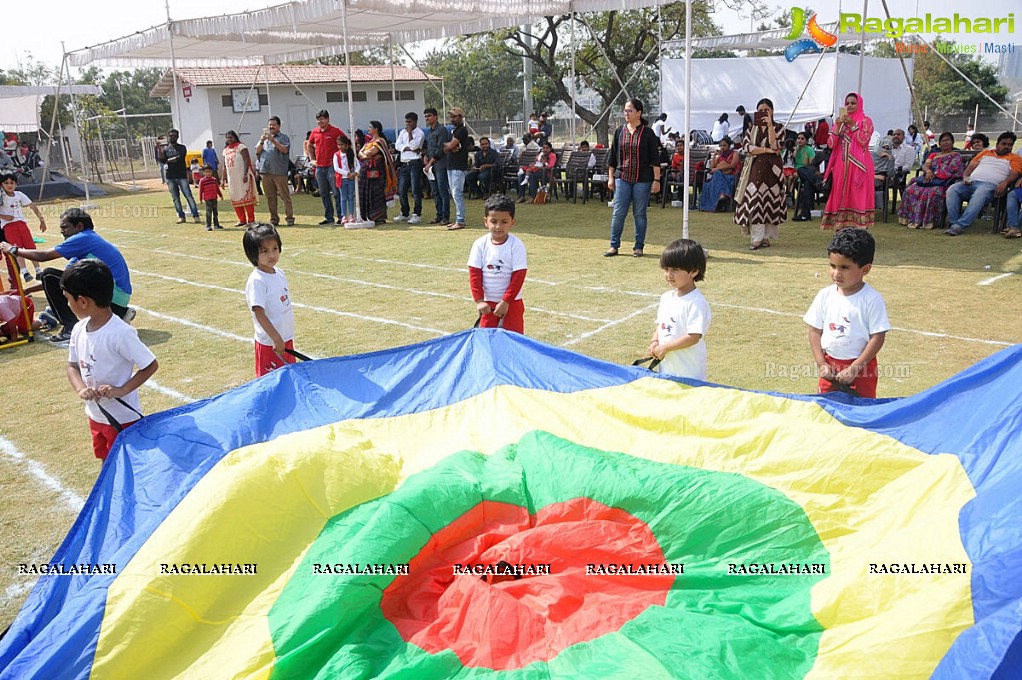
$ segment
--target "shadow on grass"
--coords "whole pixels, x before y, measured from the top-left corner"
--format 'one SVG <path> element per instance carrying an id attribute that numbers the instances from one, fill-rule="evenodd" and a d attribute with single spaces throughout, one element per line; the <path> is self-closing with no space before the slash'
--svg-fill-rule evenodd
<path id="1" fill-rule="evenodd" d="M 172 335 L 170 332 L 160 330 L 146 329 L 138 329 L 138 337 L 144 344 L 151 347 L 152 346 L 165 343 L 171 339 Z"/>

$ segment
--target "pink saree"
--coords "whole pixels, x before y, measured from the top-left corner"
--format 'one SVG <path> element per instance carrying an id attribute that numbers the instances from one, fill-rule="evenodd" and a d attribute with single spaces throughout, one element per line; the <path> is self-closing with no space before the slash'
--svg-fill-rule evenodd
<path id="1" fill-rule="evenodd" d="M 874 128 L 871 118 L 865 115 L 862 97 L 857 93 L 848 93 L 857 96 L 858 104 L 855 112 L 849 115 L 853 121 L 851 128 L 843 126 L 839 135 L 835 132 L 837 125 L 831 128 L 828 144 L 833 151 L 827 166 L 826 175 L 832 178 L 832 187 L 821 219 L 821 228 L 838 230 L 851 227 L 868 228 L 874 224 L 874 164 L 868 147 Z"/>

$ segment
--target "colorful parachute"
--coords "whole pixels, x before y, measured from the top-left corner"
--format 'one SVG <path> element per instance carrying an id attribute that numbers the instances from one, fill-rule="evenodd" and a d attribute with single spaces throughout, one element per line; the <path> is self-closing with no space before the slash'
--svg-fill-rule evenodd
<path id="1" fill-rule="evenodd" d="M 643 370 L 610 365 L 501 331 L 480 329 L 392 351 L 299 364 L 209 400 L 152 416 L 122 435 L 72 530 L 42 576 L 0 647 L 0 678 L 575 678 L 1018 677 L 1022 662 L 1022 347 L 1010 348 L 919 396 L 877 401 L 770 394 L 658 378 Z"/>

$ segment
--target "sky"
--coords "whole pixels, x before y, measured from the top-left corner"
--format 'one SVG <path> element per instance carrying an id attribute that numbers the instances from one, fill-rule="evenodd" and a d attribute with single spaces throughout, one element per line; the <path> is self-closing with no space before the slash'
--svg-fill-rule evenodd
<path id="1" fill-rule="evenodd" d="M 35 59 L 55 68 L 60 64 L 62 56 L 61 40 L 69 51 L 119 38 L 166 21 L 166 4 L 157 0 L 144 0 L 128 3 L 132 11 L 124 12 L 124 1 L 98 0 L 85 4 L 79 0 L 47 0 L 43 2 L 26 4 L 18 9 L 25 29 L 6 32 L 0 44 L 0 68 L 10 68 L 25 60 L 25 55 L 30 53 Z M 887 0 L 891 16 L 914 17 L 918 11 L 936 16 L 951 16 L 956 11 L 970 17 L 1002 17 L 1014 5 L 1016 29 L 1014 36 L 991 38 L 1003 42 L 1022 43 L 1022 4 L 1014 0 L 971 0 L 967 3 L 950 0 Z M 216 14 L 233 13 L 278 4 L 280 0 L 169 0 L 171 19 L 188 19 Z M 850 0 L 806 0 L 797 3 L 817 11 L 822 23 L 837 20 L 839 10 L 861 12 L 862 2 Z M 747 32 L 750 28 L 748 19 L 730 10 L 719 10 L 714 19 L 728 32 Z M 884 17 L 880 0 L 872 0 L 868 5 L 868 16 Z M 794 3 L 778 4 L 768 1 L 766 5 L 779 11 L 788 9 Z"/>

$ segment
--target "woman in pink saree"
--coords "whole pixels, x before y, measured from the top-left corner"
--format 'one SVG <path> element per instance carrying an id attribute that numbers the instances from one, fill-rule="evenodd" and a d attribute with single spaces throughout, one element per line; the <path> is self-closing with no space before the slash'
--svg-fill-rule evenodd
<path id="1" fill-rule="evenodd" d="M 845 99 L 844 112 L 837 118 L 828 138 L 828 143 L 833 152 L 827 164 L 826 176 L 832 179 L 831 189 L 821 220 L 821 229 L 868 228 L 874 224 L 874 167 L 869 145 L 874 128 L 871 118 L 865 115 L 862 97 L 857 93 L 849 93 Z"/>

